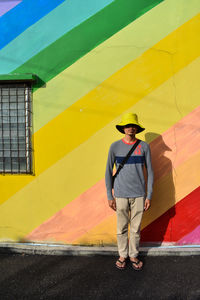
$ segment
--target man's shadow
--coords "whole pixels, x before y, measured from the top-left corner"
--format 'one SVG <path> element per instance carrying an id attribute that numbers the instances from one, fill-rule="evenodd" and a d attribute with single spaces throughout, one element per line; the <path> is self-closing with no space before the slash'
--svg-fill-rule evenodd
<path id="1" fill-rule="evenodd" d="M 144 213 L 143 221 L 142 226 L 144 228 L 141 233 L 141 244 L 146 245 L 159 245 L 163 242 L 173 242 L 173 235 L 172 220 L 176 213 L 175 210 L 175 189 L 173 179 L 172 167 L 172 163 L 170 159 L 166 156 L 167 151 L 173 151 L 164 143 L 162 136 L 156 133 L 149 132 L 145 134 L 145 140 L 150 146 L 151 150 L 152 162 L 154 173 L 154 187 L 153 191 L 152 204 L 150 210 Z"/>

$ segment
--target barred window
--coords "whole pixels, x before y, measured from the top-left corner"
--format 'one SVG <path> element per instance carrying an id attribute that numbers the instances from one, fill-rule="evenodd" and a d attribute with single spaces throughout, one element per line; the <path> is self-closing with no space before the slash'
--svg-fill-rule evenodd
<path id="1" fill-rule="evenodd" d="M 0 83 L 0 173 L 19 174 L 28 174 L 32 173 L 32 148 L 31 135 L 32 121 L 31 106 L 32 108 L 31 99 L 31 83 Z"/>

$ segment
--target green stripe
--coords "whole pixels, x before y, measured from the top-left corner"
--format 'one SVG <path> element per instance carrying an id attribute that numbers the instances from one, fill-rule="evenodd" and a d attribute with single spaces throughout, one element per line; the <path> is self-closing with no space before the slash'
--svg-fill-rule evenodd
<path id="1" fill-rule="evenodd" d="M 174 0 L 166 0 L 161 3 L 114 35 L 101 44 L 75 63 L 48 82 L 48 88 L 42 88 L 37 90 L 34 94 L 34 99 L 33 103 L 34 107 L 34 131 L 37 131 L 46 124 L 82 97 L 88 93 L 116 72 L 141 55 L 148 49 L 153 47 L 157 43 L 197 14 L 200 10 L 200 4 L 199 0 L 180 0 L 174 4 Z M 177 11 L 179 16 L 177 19 Z M 165 23 L 162 22 L 165 18 Z"/>
<path id="2" fill-rule="evenodd" d="M 54 77 L 90 51 L 104 41 L 137 18 L 164 0 L 126 0 L 128 1 L 118 0 L 112 3 L 89 19 L 84 22 L 63 36 L 55 42 L 12 72 L 13 73 L 35 73 L 40 79 L 35 87 L 35 90 Z"/>

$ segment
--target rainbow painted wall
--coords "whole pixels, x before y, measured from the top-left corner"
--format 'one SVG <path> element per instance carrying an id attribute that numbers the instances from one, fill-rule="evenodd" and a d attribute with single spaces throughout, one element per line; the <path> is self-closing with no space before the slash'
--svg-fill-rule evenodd
<path id="1" fill-rule="evenodd" d="M 142 242 L 184 244 L 200 244 L 200 215 L 199 211 L 200 189 L 200 90 L 199 86 L 200 70 L 200 0 L 100 0 L 32 0 L 16 1 L 0 1 L 0 74 L 21 73 L 32 73 L 37 75 L 39 80 L 33 88 L 33 113 L 34 175 L 0 175 L 1 196 L 0 201 L 0 241 L 36 241 L 53 243 L 103 245 L 116 244 L 116 218 L 114 212 L 108 207 L 104 181 L 104 175 L 108 149 L 112 142 L 123 137 L 115 129 L 115 124 L 119 122 L 124 112 L 133 112 L 138 114 L 140 121 L 147 130 L 137 136 L 150 144 L 155 175 L 154 191 L 151 210 L 145 213 L 142 225 Z"/>

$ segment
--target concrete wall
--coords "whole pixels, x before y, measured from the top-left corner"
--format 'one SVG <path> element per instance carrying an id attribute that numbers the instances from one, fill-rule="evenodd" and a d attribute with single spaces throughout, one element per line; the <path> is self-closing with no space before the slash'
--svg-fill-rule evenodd
<path id="1" fill-rule="evenodd" d="M 200 216 L 199 211 L 200 189 L 200 130 L 199 84 L 200 72 L 200 0 L 140 0 L 136 1 L 108 0 L 55 0 L 26 0 L 21 1 L 0 2 L 0 30 L 1 34 L 0 49 L 0 73 L 35 73 L 40 79 L 33 89 L 33 115 L 34 175 L 0 175 L 1 196 L 0 201 L 0 241 L 35 241 L 74 244 L 92 244 L 103 245 L 116 243 L 115 229 L 116 217 L 112 210 L 108 208 L 104 180 L 104 175 L 108 149 L 112 142 L 123 137 L 114 129 L 124 112 L 133 112 L 138 114 L 139 120 L 147 130 L 137 136 L 149 143 L 151 148 L 155 175 L 154 191 L 151 210 L 145 213 L 142 225 L 142 241 L 159 243 L 166 242 L 178 244 L 200 244 Z"/>

